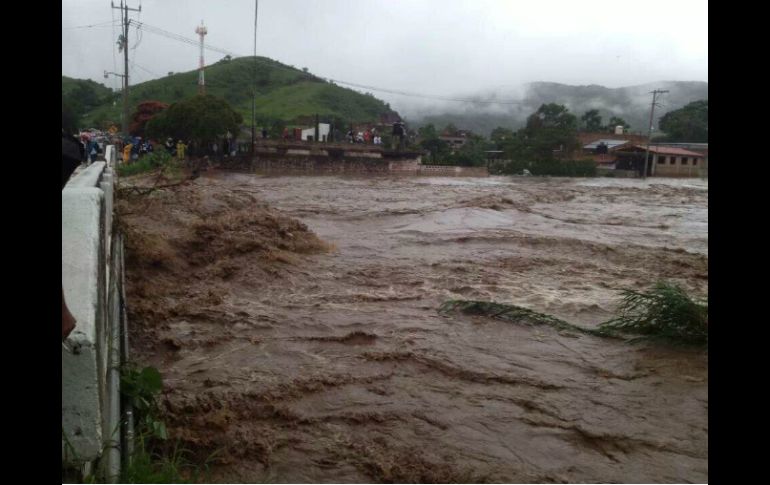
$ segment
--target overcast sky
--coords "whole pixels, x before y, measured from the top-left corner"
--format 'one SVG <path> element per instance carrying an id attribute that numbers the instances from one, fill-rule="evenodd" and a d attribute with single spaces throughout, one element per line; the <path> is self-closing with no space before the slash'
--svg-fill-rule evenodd
<path id="1" fill-rule="evenodd" d="M 319 76 L 384 88 L 437 95 L 455 95 L 490 90 L 511 90 L 526 82 L 540 81 L 620 87 L 664 80 L 708 81 L 708 1 L 673 0 L 640 2 L 579 0 L 260 0 L 256 53 L 296 67 L 305 67 Z M 244 56 L 253 53 L 254 0 L 129 0 L 129 7 L 142 7 L 141 13 L 131 12 L 130 17 L 188 38 L 196 38 L 195 29 L 202 19 L 208 28 L 207 43 Z M 120 28 L 110 23 L 119 21 L 119 11 L 110 8 L 110 0 L 62 0 L 62 75 L 90 79 L 118 88 L 118 78 L 104 79 L 103 70 L 122 72 L 122 56 L 114 46 Z M 177 72 L 197 69 L 199 48 L 149 32 L 139 34 L 132 28 L 129 35 L 132 84 Z M 376 95 L 401 110 L 415 99 L 374 91 Z M 207 50 L 206 62 L 218 61 L 224 55 Z"/>

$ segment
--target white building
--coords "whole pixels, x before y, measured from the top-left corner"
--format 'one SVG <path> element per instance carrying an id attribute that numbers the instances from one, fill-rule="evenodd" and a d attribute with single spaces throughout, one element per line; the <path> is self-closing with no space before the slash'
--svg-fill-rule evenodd
<path id="1" fill-rule="evenodd" d="M 330 132 L 330 124 L 326 123 L 318 123 L 318 135 L 319 141 L 325 142 L 329 136 Z M 301 139 L 304 141 L 315 140 L 315 128 L 302 129 Z"/>

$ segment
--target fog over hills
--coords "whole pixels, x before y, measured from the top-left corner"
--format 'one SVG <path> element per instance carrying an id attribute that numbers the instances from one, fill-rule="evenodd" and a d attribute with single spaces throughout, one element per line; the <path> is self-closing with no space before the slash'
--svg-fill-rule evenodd
<path id="1" fill-rule="evenodd" d="M 669 111 L 678 109 L 691 102 L 708 98 L 708 83 L 697 81 L 663 81 L 653 83 L 617 88 L 609 88 L 597 85 L 576 86 L 546 82 L 529 83 L 520 87 L 502 87 L 462 97 L 482 101 L 518 102 L 515 104 L 498 104 L 447 102 L 440 104 L 418 100 L 413 103 L 399 103 L 399 110 L 413 125 L 420 126 L 429 123 L 442 127 L 451 122 L 459 128 L 472 130 L 480 134 L 487 135 L 496 127 L 501 126 L 516 129 L 523 125 L 527 117 L 545 103 L 565 104 L 571 112 L 579 117 L 587 110 L 598 109 L 605 124 L 613 116 L 621 117 L 631 125 L 630 132 L 646 132 L 652 96 L 650 92 L 655 89 L 670 90 L 659 98 L 660 107 L 656 108 L 653 126 L 657 127 L 658 119 Z"/>

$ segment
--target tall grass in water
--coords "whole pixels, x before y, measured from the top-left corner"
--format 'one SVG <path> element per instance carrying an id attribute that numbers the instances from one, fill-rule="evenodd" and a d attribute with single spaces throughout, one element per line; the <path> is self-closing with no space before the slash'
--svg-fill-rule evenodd
<path id="1" fill-rule="evenodd" d="M 667 282 L 658 282 L 654 287 L 646 291 L 624 290 L 621 304 L 618 310 L 618 316 L 600 325 L 601 330 L 636 334 L 640 336 L 635 339 L 652 339 L 669 341 L 674 343 L 704 345 L 708 343 L 708 302 L 691 298 L 679 285 Z"/>

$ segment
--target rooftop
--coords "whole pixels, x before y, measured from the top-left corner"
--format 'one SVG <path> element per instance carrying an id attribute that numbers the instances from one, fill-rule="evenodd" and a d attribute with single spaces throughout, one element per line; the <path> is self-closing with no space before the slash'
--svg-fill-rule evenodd
<path id="1" fill-rule="evenodd" d="M 653 153 L 664 155 L 672 155 L 687 156 L 702 157 L 703 155 L 699 153 L 679 148 L 661 146 L 649 145 L 649 151 Z M 644 151 L 648 148 L 643 145 L 637 145 L 639 144 L 621 148 L 620 150 L 627 150 L 631 149 Z"/>
<path id="2" fill-rule="evenodd" d="M 602 142 L 606 144 L 610 148 L 614 148 L 621 145 L 628 143 L 628 140 L 606 139 L 600 139 L 592 142 L 583 146 L 584 149 L 595 149 Z"/>

